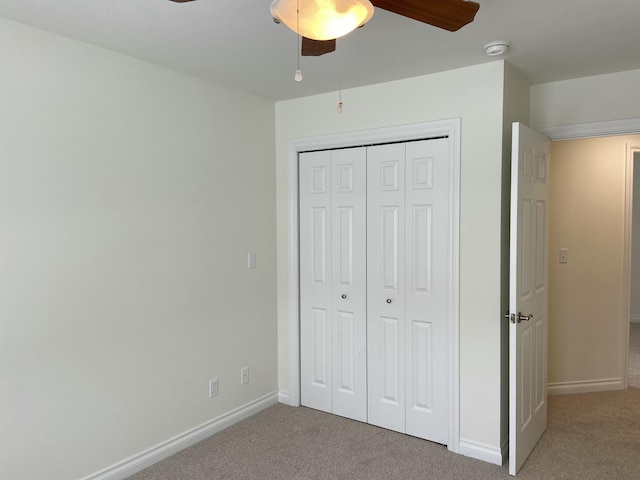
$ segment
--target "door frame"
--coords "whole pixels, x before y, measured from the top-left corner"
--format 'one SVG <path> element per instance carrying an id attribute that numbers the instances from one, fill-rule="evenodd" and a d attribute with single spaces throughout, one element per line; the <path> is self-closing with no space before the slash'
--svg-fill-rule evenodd
<path id="1" fill-rule="evenodd" d="M 640 145 L 634 145 L 627 143 L 626 146 L 625 171 L 624 220 L 624 244 L 623 253 L 624 257 L 623 274 L 623 308 L 626 318 L 626 327 L 622 328 L 623 336 L 622 340 L 623 348 L 623 356 L 622 363 L 623 367 L 622 384 L 622 389 L 627 389 L 629 385 L 629 348 L 631 305 L 631 278 L 632 270 L 631 266 L 632 256 L 632 238 L 633 210 L 634 176 L 634 164 L 635 154 L 640 155 Z"/>
<path id="2" fill-rule="evenodd" d="M 289 204 L 288 228 L 289 236 L 288 270 L 289 278 L 288 286 L 289 314 L 288 324 L 289 396 L 286 403 L 293 406 L 300 406 L 300 321 L 299 256 L 298 159 L 299 153 L 306 151 L 340 148 L 408 141 L 446 136 L 451 140 L 450 210 L 452 247 L 450 260 L 451 278 L 450 290 L 451 294 L 450 304 L 451 320 L 449 331 L 450 344 L 449 425 L 449 440 L 447 448 L 457 454 L 460 450 L 459 348 L 459 265 L 460 195 L 460 170 L 461 118 L 454 118 L 445 120 L 334 134 L 290 140 L 287 147 L 289 180 L 288 188 Z"/>
<path id="3" fill-rule="evenodd" d="M 623 257 L 623 277 L 621 301 L 624 314 L 620 320 L 622 324 L 622 334 L 621 343 L 623 347 L 621 353 L 621 367 L 620 376 L 622 389 L 626 389 L 628 385 L 628 357 L 629 335 L 630 299 L 631 230 L 633 187 L 633 160 L 634 152 L 640 152 L 640 146 L 627 145 L 625 163 Z M 640 134 L 640 118 L 625 119 L 549 127 L 535 129 L 540 133 L 546 136 L 552 141 Z M 588 388 L 581 391 L 598 391 L 609 390 L 612 388 L 602 388 L 598 389 Z M 574 391 L 570 393 L 578 393 Z"/>

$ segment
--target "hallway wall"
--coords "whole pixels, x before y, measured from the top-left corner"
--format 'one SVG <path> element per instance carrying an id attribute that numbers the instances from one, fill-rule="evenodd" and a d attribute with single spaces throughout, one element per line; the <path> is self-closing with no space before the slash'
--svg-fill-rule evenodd
<path id="1" fill-rule="evenodd" d="M 636 323 L 640 323 L 640 152 L 636 152 L 634 156 L 633 185 L 634 185 L 633 200 L 632 233 L 631 274 L 630 311 L 630 321 Z"/>

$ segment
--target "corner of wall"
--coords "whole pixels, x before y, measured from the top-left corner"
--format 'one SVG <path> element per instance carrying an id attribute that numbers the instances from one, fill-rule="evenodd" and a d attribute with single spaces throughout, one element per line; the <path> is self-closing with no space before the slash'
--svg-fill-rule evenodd
<path id="1" fill-rule="evenodd" d="M 512 122 L 528 123 L 530 112 L 530 84 L 510 63 L 504 62 L 503 119 L 502 168 L 501 227 L 501 295 L 500 299 L 501 313 L 507 313 L 509 306 L 509 233 L 510 211 L 511 162 Z M 500 392 L 501 414 L 500 437 L 502 445 L 507 439 L 509 427 L 509 374 L 508 370 L 509 340 L 509 329 L 508 322 L 502 322 L 500 330 L 501 376 Z"/>

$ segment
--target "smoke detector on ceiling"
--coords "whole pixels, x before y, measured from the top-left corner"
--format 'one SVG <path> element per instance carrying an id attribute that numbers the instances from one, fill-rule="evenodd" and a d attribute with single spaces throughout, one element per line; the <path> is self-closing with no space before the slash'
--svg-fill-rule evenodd
<path id="1" fill-rule="evenodd" d="M 508 50 L 510 46 L 510 42 L 503 40 L 499 40 L 497 41 L 493 41 L 486 44 L 484 46 L 485 51 L 488 56 L 497 56 L 505 54 Z"/>

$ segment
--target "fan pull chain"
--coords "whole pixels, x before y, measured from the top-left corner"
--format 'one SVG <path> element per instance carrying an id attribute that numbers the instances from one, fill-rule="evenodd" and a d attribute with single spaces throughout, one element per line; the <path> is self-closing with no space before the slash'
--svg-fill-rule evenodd
<path id="1" fill-rule="evenodd" d="M 296 6 L 297 10 L 296 11 L 297 31 L 296 42 L 297 67 L 294 77 L 295 81 L 299 82 L 302 81 L 302 73 L 300 67 L 301 45 L 301 37 L 299 23 L 300 12 L 299 7 L 299 0 L 296 0 Z"/>
<path id="2" fill-rule="evenodd" d="M 342 90 L 343 64 L 342 49 L 341 43 L 341 38 L 338 38 L 336 48 L 338 52 L 338 62 L 339 92 L 339 99 L 337 109 L 337 113 L 343 113 Z"/>

